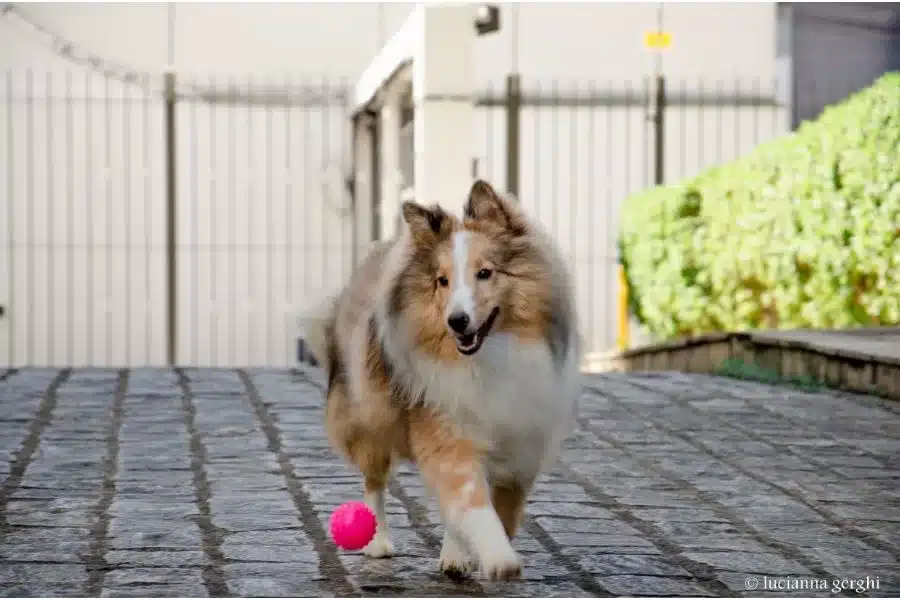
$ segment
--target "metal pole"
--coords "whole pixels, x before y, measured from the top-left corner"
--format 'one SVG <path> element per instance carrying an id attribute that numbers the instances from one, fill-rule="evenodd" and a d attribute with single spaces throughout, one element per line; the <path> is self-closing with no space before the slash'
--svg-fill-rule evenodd
<path id="1" fill-rule="evenodd" d="M 520 188 L 520 161 L 521 145 L 520 141 L 521 125 L 521 107 L 522 103 L 521 82 L 521 76 L 517 73 L 510 73 L 506 79 L 506 145 L 507 153 L 506 186 L 508 192 L 518 197 Z"/>
<path id="2" fill-rule="evenodd" d="M 176 365 L 177 305 L 177 250 L 176 243 L 177 227 L 176 212 L 177 208 L 176 187 L 176 144 L 175 140 L 176 122 L 175 74 L 169 71 L 165 76 L 165 105 L 164 112 L 166 155 L 165 175 L 166 179 L 166 241 L 167 277 L 167 364 Z"/>
<path id="3" fill-rule="evenodd" d="M 666 94 L 665 77 L 659 72 L 655 78 L 655 95 L 653 105 L 654 105 L 652 118 L 654 129 L 654 185 L 662 185 L 664 182 L 664 177 L 665 167 L 664 163 L 665 147 L 665 124 Z"/>
<path id="4" fill-rule="evenodd" d="M 657 43 L 655 66 L 655 95 L 653 103 L 654 109 L 653 115 L 654 133 L 654 185 L 662 185 L 664 180 L 665 117 L 666 101 L 665 80 L 662 65 L 662 47 Z M 657 35 L 662 35 L 664 22 L 664 3 L 660 2 L 657 6 Z"/>
<path id="5" fill-rule="evenodd" d="M 166 185 L 166 237 L 167 293 L 167 363 L 175 366 L 177 355 L 177 323 L 178 319 L 177 308 L 177 230 L 176 139 L 176 78 L 174 70 L 174 33 L 175 7 L 174 3 L 168 3 L 168 70 L 165 75 L 165 89 L 164 116 L 166 159 L 165 171 Z"/>

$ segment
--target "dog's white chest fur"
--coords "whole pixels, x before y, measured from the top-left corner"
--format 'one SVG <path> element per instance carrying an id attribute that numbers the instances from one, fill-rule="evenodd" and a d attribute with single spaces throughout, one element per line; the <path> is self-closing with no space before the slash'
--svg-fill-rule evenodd
<path id="1" fill-rule="evenodd" d="M 538 472 L 570 430 L 579 391 L 577 360 L 574 351 L 560 367 L 556 366 L 545 343 L 523 343 L 512 335 L 500 333 L 488 337 L 480 351 L 462 366 L 451 366 L 423 358 L 415 361 L 417 371 L 424 389 L 426 403 L 440 408 L 461 427 L 465 436 L 488 445 L 487 469 L 495 476 L 531 477 Z"/>

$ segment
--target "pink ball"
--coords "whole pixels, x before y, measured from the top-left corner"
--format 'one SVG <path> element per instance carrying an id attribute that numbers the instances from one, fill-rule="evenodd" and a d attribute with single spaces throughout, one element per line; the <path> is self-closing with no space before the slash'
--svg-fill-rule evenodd
<path id="1" fill-rule="evenodd" d="M 376 517 L 364 502 L 352 501 L 343 504 L 334 511 L 330 518 L 331 535 L 336 544 L 344 549 L 353 551 L 362 549 L 372 540 L 376 532 Z"/>

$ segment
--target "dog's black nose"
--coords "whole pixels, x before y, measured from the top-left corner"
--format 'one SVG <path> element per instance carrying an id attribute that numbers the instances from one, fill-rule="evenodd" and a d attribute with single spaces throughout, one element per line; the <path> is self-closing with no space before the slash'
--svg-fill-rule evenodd
<path id="1" fill-rule="evenodd" d="M 470 322 L 468 315 L 462 312 L 458 312 L 450 315 L 448 319 L 448 323 L 451 329 L 457 333 L 462 334 L 466 332 Z"/>

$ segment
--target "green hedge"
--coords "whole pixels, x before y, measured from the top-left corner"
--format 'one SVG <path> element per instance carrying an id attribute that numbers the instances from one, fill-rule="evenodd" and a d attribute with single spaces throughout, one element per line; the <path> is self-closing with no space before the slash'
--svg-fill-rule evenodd
<path id="1" fill-rule="evenodd" d="M 825 110 L 817 120 L 805 123 L 794 133 L 761 145 L 736 162 L 713 168 L 677 185 L 653 188 L 629 199 L 624 208 L 619 247 L 631 293 L 631 310 L 653 335 L 664 338 L 714 331 L 766 328 L 841 327 L 900 323 L 900 72 L 882 76 L 872 86 Z"/>

